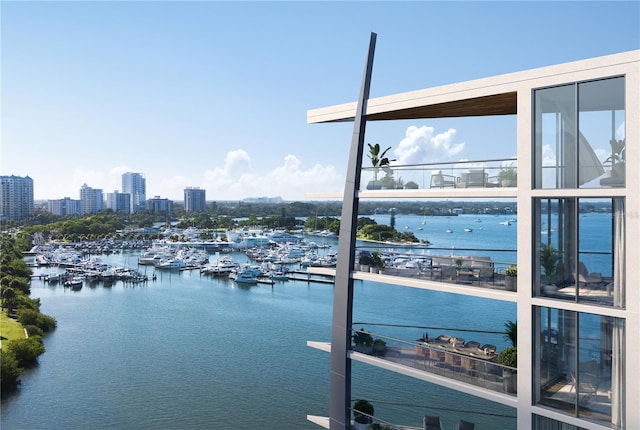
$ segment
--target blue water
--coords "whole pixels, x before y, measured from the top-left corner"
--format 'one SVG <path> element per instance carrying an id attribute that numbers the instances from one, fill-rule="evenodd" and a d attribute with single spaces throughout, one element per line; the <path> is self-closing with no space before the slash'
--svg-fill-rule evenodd
<path id="1" fill-rule="evenodd" d="M 40 366 L 23 374 L 20 391 L 1 402 L 1 429 L 156 429 L 177 428 L 200 429 L 317 429 L 305 419 L 307 414 L 328 415 L 329 354 L 306 347 L 306 340 L 330 341 L 333 286 L 329 285 L 287 282 L 241 289 L 229 281 L 200 276 L 195 272 L 163 273 L 157 281 L 130 287 L 119 282 L 108 288 L 98 284 L 84 287 L 79 293 L 33 280 L 31 296 L 41 298 L 42 311 L 58 319 L 58 328 L 45 338 L 46 353 L 40 357 Z M 354 296 L 354 321 L 405 325 L 502 330 L 505 320 L 515 320 L 516 304 L 356 281 Z M 353 363 L 353 396 L 375 399 L 376 415 L 391 422 L 419 426 L 424 414 L 439 414 L 449 429 L 460 417 L 476 423 L 477 428 L 515 428 L 515 419 L 470 413 L 476 411 L 515 415 L 511 409 L 359 363 Z M 475 224 L 473 233 L 462 233 L 462 228 L 476 217 L 428 217 L 422 234 L 437 246 L 462 248 L 468 245 L 501 248 L 515 247 L 515 226 L 499 226 L 499 219 L 490 216 Z M 379 334 L 415 340 L 426 330 L 376 326 Z M 137 252 L 103 256 L 103 262 L 133 266 L 137 260 Z M 507 346 L 501 335 L 473 334 L 475 340 Z M 421 225 L 422 217 L 396 217 L 397 228 Z M 513 239 L 496 239 L 498 234 L 488 234 L 491 225 Z M 443 233 L 449 224 L 456 231 L 452 234 Z"/>

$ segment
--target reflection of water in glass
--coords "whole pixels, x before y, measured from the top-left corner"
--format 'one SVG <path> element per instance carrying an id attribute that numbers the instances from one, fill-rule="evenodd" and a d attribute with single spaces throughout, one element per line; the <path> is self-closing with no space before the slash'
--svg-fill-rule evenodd
<path id="1" fill-rule="evenodd" d="M 517 219 L 515 215 L 503 215 L 499 216 L 487 215 L 430 216 L 426 217 L 415 215 L 396 215 L 396 230 L 412 232 L 418 239 L 427 240 L 432 244 L 423 252 L 429 255 L 475 255 L 490 256 L 493 261 L 516 262 L 517 226 Z M 390 217 L 386 215 L 376 215 L 370 217 L 380 224 L 389 224 Z M 510 221 L 510 225 L 501 225 L 505 221 Z M 472 232 L 465 232 L 464 228 L 471 228 Z M 449 227 L 454 233 L 445 232 Z M 424 251 L 420 250 L 414 252 L 421 253 Z M 421 223 L 426 219 L 425 224 Z"/>

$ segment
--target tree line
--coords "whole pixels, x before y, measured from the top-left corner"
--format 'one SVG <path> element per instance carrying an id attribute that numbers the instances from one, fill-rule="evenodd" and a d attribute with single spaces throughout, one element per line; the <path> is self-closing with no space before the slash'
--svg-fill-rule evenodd
<path id="1" fill-rule="evenodd" d="M 30 298 L 30 279 L 32 272 L 22 258 L 22 253 L 29 248 L 30 243 L 25 236 L 15 237 L 3 233 L 0 240 L 0 285 L 1 311 L 6 313 L 8 317 L 16 318 L 29 336 L 25 338 L 9 339 L 2 338 L 2 348 L 0 352 L 0 383 L 3 393 L 9 392 L 17 386 L 20 375 L 24 369 L 36 365 L 38 358 L 45 350 L 42 340 L 42 336 L 56 327 L 57 323 L 54 318 L 40 312 L 40 300 Z"/>

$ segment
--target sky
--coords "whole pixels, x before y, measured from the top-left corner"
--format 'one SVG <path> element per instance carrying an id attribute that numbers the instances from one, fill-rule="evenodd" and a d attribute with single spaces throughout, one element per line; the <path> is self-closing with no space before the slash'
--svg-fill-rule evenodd
<path id="1" fill-rule="evenodd" d="M 121 174 L 134 171 L 146 176 L 147 198 L 155 196 L 182 201 L 184 187 L 205 188 L 207 200 L 239 200 L 252 197 L 280 197 L 285 200 L 310 200 L 313 193 L 342 193 L 354 124 L 306 124 L 307 110 L 353 101 L 358 97 L 371 32 L 378 33 L 370 97 L 389 95 L 632 50 L 640 49 L 640 1 L 531 1 L 316 2 L 122 1 L 4 1 L 0 2 L 1 73 L 0 174 L 32 177 L 35 200 L 77 198 L 83 183 L 107 193 L 122 189 Z M 483 159 L 489 145 L 494 158 L 515 156 L 515 119 L 507 118 L 486 119 L 473 118 L 368 123 L 364 142 L 381 144 L 398 163 Z"/>

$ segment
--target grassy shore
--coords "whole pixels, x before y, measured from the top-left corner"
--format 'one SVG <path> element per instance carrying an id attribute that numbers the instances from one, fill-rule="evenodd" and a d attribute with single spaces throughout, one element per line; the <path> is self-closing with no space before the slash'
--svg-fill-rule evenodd
<path id="1" fill-rule="evenodd" d="M 15 320 L 8 318 L 6 309 L 0 312 L 0 332 L 3 340 L 25 339 L 25 333 L 23 328 L 21 324 Z"/>

